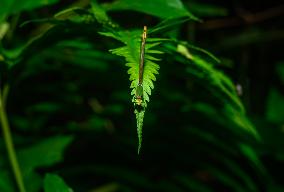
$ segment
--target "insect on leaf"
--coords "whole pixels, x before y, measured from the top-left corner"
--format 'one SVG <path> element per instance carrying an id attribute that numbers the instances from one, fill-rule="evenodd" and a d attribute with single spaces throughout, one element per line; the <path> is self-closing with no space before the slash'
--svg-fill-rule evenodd
<path id="1" fill-rule="evenodd" d="M 163 54 L 163 52 L 155 49 L 161 43 L 162 39 L 152 38 L 148 38 L 146 32 L 147 29 L 145 27 L 140 41 L 141 31 L 122 31 L 114 33 L 112 32 L 107 32 L 99 33 L 105 36 L 111 37 L 124 43 L 125 45 L 121 47 L 114 49 L 110 50 L 113 54 L 124 57 L 126 61 L 125 65 L 129 68 L 127 72 L 130 76 L 129 79 L 131 82 L 130 86 L 133 97 L 132 101 L 134 105 L 134 112 L 136 116 L 137 125 L 138 143 L 138 152 L 139 154 L 142 142 L 142 129 L 144 116 L 147 104 L 150 100 L 151 90 L 154 89 L 154 81 L 156 81 L 156 75 L 158 74 L 159 66 L 156 62 L 161 59 L 156 57 L 158 55 Z M 156 55 L 149 55 L 154 54 Z"/>

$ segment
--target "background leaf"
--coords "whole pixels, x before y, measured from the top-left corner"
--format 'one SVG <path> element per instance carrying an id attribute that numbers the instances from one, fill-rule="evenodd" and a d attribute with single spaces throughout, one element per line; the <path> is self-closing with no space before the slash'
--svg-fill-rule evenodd
<path id="1" fill-rule="evenodd" d="M 2 2 L 1 0 L 0 13 L 0 22 L 6 16 L 10 14 L 17 13 L 24 11 L 31 10 L 39 7 L 48 5 L 56 3 L 59 0 L 40 0 L 38 1 L 28 0 L 20 2 L 19 2 L 15 0 L 3 0 Z"/>
<path id="2" fill-rule="evenodd" d="M 52 174 L 46 174 L 44 180 L 44 191 L 47 192 L 72 192 L 73 190 L 68 187 L 65 183 L 62 178 L 61 179 L 58 175 Z"/>
<path id="3" fill-rule="evenodd" d="M 272 88 L 269 94 L 267 108 L 267 119 L 272 122 L 277 123 L 284 123 L 284 99 L 283 95 L 280 94 L 279 91 L 274 88 Z"/>
<path id="4" fill-rule="evenodd" d="M 186 16 L 194 20 L 198 19 L 190 13 L 184 6 L 181 0 L 158 0 L 154 2 L 150 0 L 143 1 L 141 0 L 134 1 L 128 0 L 116 0 L 116 1 L 110 4 L 103 4 L 107 11 L 108 10 L 112 11 L 119 10 L 131 10 L 140 12 L 156 16 L 162 18 L 175 18 L 182 17 Z M 156 5 L 159 5 L 159 8 L 157 9 Z"/>

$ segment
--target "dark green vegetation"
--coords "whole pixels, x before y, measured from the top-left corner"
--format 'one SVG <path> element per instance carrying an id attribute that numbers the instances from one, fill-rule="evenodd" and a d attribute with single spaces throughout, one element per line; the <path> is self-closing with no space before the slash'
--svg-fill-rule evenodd
<path id="1" fill-rule="evenodd" d="M 67 192 L 72 190 L 77 192 L 156 191 L 181 192 L 185 191 L 200 192 L 276 192 L 284 191 L 283 181 L 284 161 L 284 63 L 283 54 L 276 50 L 283 50 L 283 6 L 270 4 L 256 6 L 252 3 L 219 1 L 215 4 L 209 4 L 205 1 L 151 0 L 84 1 L 34 0 L 0 0 L 0 117 L 2 133 L 0 139 L 0 192 Z M 139 79 L 139 63 L 141 36 L 145 24 L 148 28 L 143 76 L 143 105 L 135 106 L 135 94 Z"/>

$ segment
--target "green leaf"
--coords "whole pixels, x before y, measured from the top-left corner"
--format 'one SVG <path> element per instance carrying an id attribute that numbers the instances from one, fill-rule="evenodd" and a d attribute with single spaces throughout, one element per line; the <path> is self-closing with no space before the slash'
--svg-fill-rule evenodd
<path id="1" fill-rule="evenodd" d="M 22 1 L 12 0 L 1 0 L 0 13 L 0 21 L 10 14 L 14 13 L 18 13 L 22 11 L 31 10 L 39 7 L 48 5 L 53 4 L 58 2 L 58 0 L 26 0 Z"/>
<path id="2" fill-rule="evenodd" d="M 38 174 L 34 172 L 35 168 L 46 166 L 50 166 L 63 160 L 63 153 L 65 148 L 70 144 L 73 139 L 73 136 L 55 136 L 57 137 L 52 137 L 44 140 L 37 144 L 32 146 L 32 147 L 20 150 L 18 154 L 18 158 L 20 163 L 21 169 L 24 176 L 25 183 L 28 183 L 27 188 L 29 192 L 33 192 L 38 190 L 41 185 L 41 178 Z"/>
<path id="3" fill-rule="evenodd" d="M 172 18 L 166 19 L 162 21 L 157 25 L 155 26 L 150 30 L 149 29 L 149 34 L 156 33 L 164 34 L 163 33 L 163 32 L 176 29 L 178 25 L 180 25 L 189 20 L 189 18 L 187 17 L 180 17 L 178 18 Z"/>
<path id="4" fill-rule="evenodd" d="M 212 94 L 216 94 L 217 97 L 220 97 L 231 103 L 236 109 L 242 113 L 246 112 L 245 111 L 243 106 L 240 100 L 237 95 L 235 87 L 231 80 L 228 77 L 218 70 L 215 69 L 211 63 L 210 63 L 198 56 L 194 56 L 192 60 L 195 64 L 195 68 L 189 67 L 188 66 L 187 71 L 192 74 L 199 78 L 200 78 L 208 82 L 212 85 L 213 89 L 212 90 Z M 214 88 L 216 88 L 220 91 L 215 91 L 217 90 Z"/>
<path id="5" fill-rule="evenodd" d="M 44 180 L 44 191 L 47 192 L 72 192 L 73 190 L 67 186 L 62 178 L 57 175 L 53 174 L 46 174 Z"/>
<path id="6" fill-rule="evenodd" d="M 104 9 L 100 8 L 102 7 L 100 6 L 95 2 L 97 1 L 93 1 L 92 4 L 92 10 L 97 20 L 101 23 L 108 22 L 109 20 L 109 18 L 106 13 Z"/>
<path id="7" fill-rule="evenodd" d="M 142 131 L 143 121 L 145 110 L 150 99 L 151 91 L 154 87 L 154 82 L 159 69 L 159 65 L 154 63 L 160 59 L 148 54 L 162 54 L 163 52 L 153 49 L 160 44 L 161 39 L 149 38 L 146 40 L 145 53 L 145 60 L 143 76 L 143 85 L 142 83 L 143 88 L 142 109 L 135 108 L 135 111 L 137 123 L 138 145 L 138 152 L 139 154 L 142 142 Z M 137 87 L 139 80 L 139 66 L 140 44 L 140 39 L 139 32 L 136 31 L 126 32 L 121 31 L 116 33 L 109 32 L 101 33 L 100 34 L 117 39 L 125 44 L 125 46 L 110 50 L 113 54 L 124 57 L 126 61 L 126 66 L 129 67 L 128 73 L 130 76 L 129 80 L 131 81 L 130 89 L 132 89 L 131 94 L 133 98 L 132 102 L 135 103 L 135 95 Z"/>
<path id="8" fill-rule="evenodd" d="M 253 135 L 256 139 L 260 140 L 260 137 L 257 131 L 253 125 L 249 120 L 245 114 L 241 111 L 236 110 L 235 108 L 228 104 L 227 103 L 224 107 L 223 113 L 224 113 L 227 118 L 231 120 L 233 124 L 242 129 L 243 129 Z"/>
<path id="9" fill-rule="evenodd" d="M 127 45 L 122 47 L 111 50 L 112 53 L 121 56 L 125 57 L 126 61 L 126 66 L 129 67 L 128 73 L 130 76 L 129 80 L 131 81 L 131 85 L 130 88 L 132 88 L 131 95 L 135 95 L 139 77 L 139 61 L 140 47 L 140 43 L 136 36 L 132 36 L 133 38 L 121 38 L 121 42 L 122 41 Z M 152 45 L 156 46 L 160 44 L 155 44 L 147 41 L 145 51 L 145 61 L 143 77 L 143 95 L 145 103 L 150 101 L 149 96 L 151 95 L 151 91 L 154 87 L 153 81 L 155 81 L 157 77 L 154 77 L 158 74 L 159 66 L 159 65 L 155 63 L 158 59 L 154 57 L 148 57 L 147 54 L 152 51 L 155 52 L 152 48 L 153 47 Z M 121 34 L 125 37 L 126 36 L 127 37 L 127 34 Z M 159 51 L 159 53 L 163 53 L 161 52 Z"/>
<path id="10" fill-rule="evenodd" d="M 14 192 L 16 187 L 13 185 L 15 185 L 14 182 L 13 177 L 8 170 L 2 169 L 1 169 L 0 176 L 0 191 L 7 192 Z M 0 167 L 2 168 L 2 166 Z"/>
<path id="11" fill-rule="evenodd" d="M 207 104 L 195 104 L 194 107 L 200 111 L 208 115 L 208 117 L 215 121 L 217 121 L 226 127 L 230 127 L 230 126 L 226 126 L 229 122 L 232 126 L 231 127 L 236 127 L 247 131 L 259 140 L 260 138 L 259 134 L 251 123 L 246 116 L 244 107 L 239 98 L 236 92 L 236 89 L 232 81 L 224 74 L 218 70 L 214 68 L 213 64 L 202 58 L 198 55 L 192 53 L 182 44 L 178 44 L 177 48 L 177 52 L 181 53 L 187 60 L 193 62 L 189 62 L 190 66 L 191 67 L 187 67 L 187 72 L 197 79 L 205 83 L 206 87 L 216 99 L 222 101 L 222 106 L 221 111 Z M 225 118 L 214 118 L 216 114 L 222 115 Z M 215 57 L 211 54 L 206 54 L 208 55 L 216 61 Z M 196 50 L 200 51 L 199 49 Z"/>
<path id="12" fill-rule="evenodd" d="M 114 28 L 118 27 L 111 19 L 107 14 L 105 10 L 95 1 L 97 0 L 92 0 L 91 6 L 92 6 L 91 8 L 94 15 L 94 16 L 98 22 L 106 26 L 108 26 L 112 28 Z"/>
<path id="13" fill-rule="evenodd" d="M 268 97 L 267 110 L 266 116 L 267 118 L 270 122 L 279 123 L 284 123 L 284 96 L 280 94 L 278 90 L 274 88 L 272 88 L 270 92 Z"/>
<path id="14" fill-rule="evenodd" d="M 217 109 L 217 108 L 206 103 L 197 103 L 193 105 L 193 109 L 197 110 L 197 111 L 201 112 L 213 121 L 219 123 L 217 124 L 223 125 L 223 127 L 233 132 L 239 132 L 240 130 L 244 130 L 258 140 L 260 140 L 260 136 L 255 128 L 244 114 L 232 107 L 231 105 L 227 104 L 224 105 L 223 108 Z M 218 118 L 215 117 L 218 116 Z"/>
<path id="15" fill-rule="evenodd" d="M 228 15 L 228 11 L 226 8 L 214 5 L 215 4 L 208 4 L 204 2 L 200 2 L 191 0 L 187 1 L 186 1 L 185 5 L 190 8 L 191 12 L 196 15 L 202 17 L 211 17 L 222 16 L 226 16 Z"/>
<path id="16" fill-rule="evenodd" d="M 137 123 L 137 127 L 138 143 L 138 154 L 139 154 L 141 149 L 142 143 L 142 132 L 143 122 L 145 111 L 146 110 L 140 110 L 142 111 L 135 109 L 134 114 L 135 112 Z"/>
<path id="17" fill-rule="evenodd" d="M 108 4 L 104 4 L 105 9 L 114 11 L 115 10 L 130 10 L 144 13 L 162 18 L 173 18 L 184 17 L 186 16 L 194 20 L 199 20 L 194 16 L 187 10 L 186 9 L 180 0 L 154 0 L 156 1 L 150 0 L 116 0 L 115 2 Z"/>
<path id="18" fill-rule="evenodd" d="M 32 146 L 28 148 L 20 149 L 18 152 L 18 160 L 20 164 L 21 169 L 25 184 L 28 192 L 38 192 L 42 185 L 42 180 L 41 176 L 37 173 L 35 171 L 36 168 L 50 166 L 63 160 L 63 154 L 64 150 L 70 143 L 73 139 L 73 136 L 57 136 L 55 137 L 51 137 L 42 141 L 39 143 Z M 5 162 L 4 166 L 0 165 L 1 170 L 0 177 L 0 191 L 10 192 L 14 192 L 17 190 L 13 186 L 13 177 L 10 173 L 7 168 L 8 162 Z"/>
<path id="19" fill-rule="evenodd" d="M 65 40 L 67 41 L 62 41 L 55 46 L 57 47 L 52 47 L 52 48 L 48 53 L 49 57 L 54 57 L 54 59 L 69 63 L 75 65 L 77 65 L 84 68 L 92 70 L 100 70 L 104 71 L 108 69 L 108 63 L 113 60 L 113 56 L 109 53 L 97 50 L 89 42 L 78 40 Z M 68 53 L 66 53 L 66 50 L 68 50 Z"/>
<path id="20" fill-rule="evenodd" d="M 94 18 L 92 14 L 92 13 L 85 9 L 78 7 L 72 7 L 65 9 L 59 12 L 54 15 L 54 18 L 58 20 L 69 20 L 76 23 L 89 23 L 94 22 L 95 19 Z"/>
<path id="21" fill-rule="evenodd" d="M 185 52 L 189 52 L 188 53 L 190 52 L 186 49 L 195 50 L 199 52 L 204 54 L 213 60 L 214 62 L 219 63 L 220 63 L 220 60 L 211 53 L 208 51 L 202 48 L 198 47 L 194 45 L 192 45 L 186 42 L 182 42 L 176 41 L 181 44 L 178 44 L 178 52 L 182 53 L 180 54 L 185 54 Z M 179 47 L 183 47 L 183 50 L 181 51 L 180 52 Z M 191 59 L 193 58 L 189 58 L 187 59 Z"/>
<path id="22" fill-rule="evenodd" d="M 2 39 L 8 31 L 10 27 L 9 23 L 5 22 L 2 22 L 2 24 L 0 19 L 0 42 Z M 1 62 L 1 58 L 0 60 Z"/>
<path id="23" fill-rule="evenodd" d="M 253 166 L 257 167 L 263 174 L 266 174 L 266 169 L 263 165 L 261 161 L 258 156 L 258 154 L 254 151 L 252 147 L 246 144 L 242 143 L 239 144 L 240 149 L 245 156 L 248 157 L 248 158 Z"/>
<path id="24" fill-rule="evenodd" d="M 32 146 L 32 147 L 21 150 L 20 150 L 18 155 L 19 157 L 19 161 L 21 162 L 21 166 L 24 172 L 31 172 L 34 168 L 42 166 L 48 166 L 52 165 L 57 162 L 59 162 L 63 160 L 63 153 L 65 148 L 70 144 L 73 139 L 73 136 L 55 136 L 57 137 L 52 137 L 44 140 L 37 144 Z"/>

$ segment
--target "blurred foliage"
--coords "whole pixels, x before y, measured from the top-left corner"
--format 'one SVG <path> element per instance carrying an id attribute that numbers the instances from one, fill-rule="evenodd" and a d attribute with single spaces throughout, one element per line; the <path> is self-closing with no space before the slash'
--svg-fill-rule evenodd
<path id="1" fill-rule="evenodd" d="M 73 190 L 69 188 L 59 176 L 52 174 L 46 174 L 45 178 L 44 179 L 44 191 L 47 192 L 72 192 Z"/>
<path id="2" fill-rule="evenodd" d="M 4 0 L 1 2 L 0 15 L 0 22 L 2 22 L 5 18 L 11 14 L 13 14 L 18 13 L 23 11 L 32 10 L 39 7 L 46 5 L 53 4 L 59 1 L 57 0 L 41 0 L 34 2 L 36 1 L 29 0 L 19 3 L 17 1 L 13 0 Z"/>
<path id="3" fill-rule="evenodd" d="M 182 2 L 179 0 L 158 0 L 154 1 L 148 0 L 139 0 L 135 1 L 129 0 L 117 0 L 109 4 L 104 4 L 104 8 L 108 11 L 113 11 L 130 10 L 144 13 L 162 18 L 177 18 L 187 16 L 193 19 L 197 20 L 197 18 L 190 13 L 184 6 Z M 156 5 L 159 5 L 159 8 L 157 9 Z"/>
<path id="4" fill-rule="evenodd" d="M 276 90 L 272 88 L 269 94 L 268 101 L 267 118 L 270 122 L 278 123 L 279 124 L 284 123 L 284 99 L 282 95 Z"/>
<path id="5" fill-rule="evenodd" d="M 283 161 L 284 78 L 283 55 L 279 56 L 269 43 L 279 43 L 278 39 L 283 40 L 282 29 L 274 29 L 278 24 L 274 21 L 270 30 L 254 23 L 260 21 L 251 19 L 253 27 L 241 28 L 243 20 L 226 18 L 231 16 L 231 8 L 221 3 L 207 3 L 202 1 L 160 0 L 133 1 L 129 0 L 101 1 L 26 1 L 20 2 L 4 0 L 0 7 L 0 108 L 6 110 L 26 191 L 31 192 L 43 191 L 48 192 L 86 191 L 90 192 L 139 191 L 162 191 L 177 192 L 186 191 L 207 192 L 220 191 L 253 192 L 266 191 L 275 192 L 284 190 L 281 174 L 284 170 Z M 1 126 L 3 133 L 0 138 L 0 191 L 7 192 L 19 191 L 7 150 L 5 116 L 1 110 Z M 145 104 L 141 110 L 132 104 L 137 84 L 140 48 L 140 38 L 144 24 L 148 26 L 149 31 L 146 43 L 146 59 L 143 80 L 144 100 Z M 138 134 L 138 149 L 142 147 L 139 156 L 136 152 L 137 145 L 136 130 Z M 207 50 L 219 54 L 220 60 Z M 221 27 L 233 25 L 230 30 Z M 259 50 L 266 54 L 254 53 Z M 144 134 L 142 146 L 142 126 Z M 240 4 L 233 4 L 237 9 Z M 267 56 L 273 54 L 273 59 Z"/>

